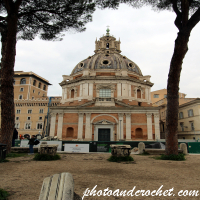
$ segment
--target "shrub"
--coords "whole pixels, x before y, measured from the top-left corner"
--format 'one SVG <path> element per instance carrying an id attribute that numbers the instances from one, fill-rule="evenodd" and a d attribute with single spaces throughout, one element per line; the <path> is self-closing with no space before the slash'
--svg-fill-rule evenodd
<path id="1" fill-rule="evenodd" d="M 134 159 L 130 156 L 122 157 L 110 156 L 110 158 L 108 158 L 108 161 L 112 162 L 116 162 L 127 161 L 134 161 Z"/>
<path id="2" fill-rule="evenodd" d="M 170 160 L 181 161 L 186 160 L 185 157 L 185 155 L 183 154 L 174 155 L 176 154 L 171 154 L 169 155 L 161 155 L 160 158 L 162 160 Z"/>
<path id="3" fill-rule="evenodd" d="M 0 200 L 7 200 L 7 198 L 9 195 L 10 194 L 6 191 L 2 189 L 0 189 Z"/>
<path id="4" fill-rule="evenodd" d="M 61 157 L 57 154 L 53 156 L 54 155 L 44 154 L 36 154 L 33 159 L 39 161 L 44 161 L 59 160 L 60 158 Z"/>
<path id="5" fill-rule="evenodd" d="M 0 163 L 7 162 L 9 162 L 9 160 L 5 159 L 4 160 L 0 160 Z"/>

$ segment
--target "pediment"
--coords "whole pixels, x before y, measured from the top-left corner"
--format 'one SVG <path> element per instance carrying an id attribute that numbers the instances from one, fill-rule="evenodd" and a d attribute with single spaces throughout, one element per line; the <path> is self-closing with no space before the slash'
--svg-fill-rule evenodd
<path id="1" fill-rule="evenodd" d="M 100 120 L 100 121 L 93 123 L 96 125 L 113 125 L 114 123 L 107 120 Z"/>
<path id="2" fill-rule="evenodd" d="M 124 103 L 119 101 L 115 101 L 115 103 L 119 105 L 121 107 L 127 107 L 131 108 L 131 106 L 126 104 L 127 103 Z"/>
<path id="3" fill-rule="evenodd" d="M 83 107 L 89 107 L 96 102 L 92 101 L 91 101 L 86 103 L 85 103 L 81 105 L 77 106 L 78 108 Z"/>

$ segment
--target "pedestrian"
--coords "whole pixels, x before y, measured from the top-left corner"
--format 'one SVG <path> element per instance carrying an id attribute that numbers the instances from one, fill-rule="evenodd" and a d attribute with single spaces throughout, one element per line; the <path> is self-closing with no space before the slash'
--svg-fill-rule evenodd
<path id="1" fill-rule="evenodd" d="M 35 135 L 32 135 L 30 139 L 28 137 L 29 142 L 28 145 L 29 143 L 29 147 L 30 153 L 28 154 L 34 154 L 33 147 L 35 139 Z"/>
<path id="2" fill-rule="evenodd" d="M 14 130 L 12 140 L 12 147 L 16 146 L 15 145 L 15 139 L 18 139 L 18 132 L 16 128 L 14 128 Z"/>

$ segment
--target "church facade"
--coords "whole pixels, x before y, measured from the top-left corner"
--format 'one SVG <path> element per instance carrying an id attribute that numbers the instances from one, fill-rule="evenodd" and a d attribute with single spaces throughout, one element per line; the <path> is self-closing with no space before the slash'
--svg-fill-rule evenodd
<path id="1" fill-rule="evenodd" d="M 109 34 L 108 29 L 106 35 L 95 41 L 95 54 L 78 63 L 74 68 L 70 75 L 63 75 L 63 79 L 60 85 L 62 88 L 62 98 L 60 106 L 50 106 L 50 113 L 51 117 L 50 124 L 50 136 L 56 136 L 61 139 L 66 140 L 105 141 L 116 141 L 123 140 L 127 141 L 142 140 L 154 140 L 160 138 L 159 121 L 159 109 L 152 106 L 150 92 L 153 85 L 150 81 L 150 76 L 143 76 L 141 70 L 135 63 L 125 56 L 121 55 L 120 44 L 121 42 Z"/>

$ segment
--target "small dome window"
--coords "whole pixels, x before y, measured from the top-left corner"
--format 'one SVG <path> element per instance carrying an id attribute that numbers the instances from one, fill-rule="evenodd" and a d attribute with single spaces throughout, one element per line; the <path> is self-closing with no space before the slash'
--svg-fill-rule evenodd
<path id="1" fill-rule="evenodd" d="M 104 60 L 103 63 L 103 64 L 107 64 L 106 65 L 110 62 L 108 60 Z"/>
<path id="2" fill-rule="evenodd" d="M 133 67 L 133 64 L 131 63 L 129 63 L 129 67 L 133 68 L 131 67 Z"/>
<path id="3" fill-rule="evenodd" d="M 88 59 L 91 59 L 91 56 L 89 56 Z"/>
<path id="4" fill-rule="evenodd" d="M 123 59 L 126 59 L 125 55 L 124 57 L 123 55 Z"/>
<path id="5" fill-rule="evenodd" d="M 83 68 L 84 64 L 82 61 L 79 65 L 79 68 Z"/>

